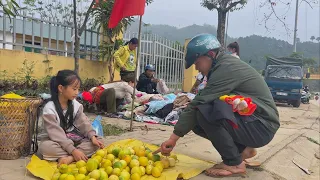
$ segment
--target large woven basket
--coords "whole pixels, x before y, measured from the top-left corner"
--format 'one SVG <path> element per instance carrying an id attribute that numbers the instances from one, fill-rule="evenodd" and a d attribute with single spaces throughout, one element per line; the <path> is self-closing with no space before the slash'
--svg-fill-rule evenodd
<path id="1" fill-rule="evenodd" d="M 38 108 L 42 101 L 41 99 L 37 98 L 11 99 L 4 98 L 0 98 L 0 159 L 11 160 L 20 158 L 22 155 L 27 157 L 30 153 L 31 149 L 32 136 L 34 132 L 35 124 L 37 118 L 37 114 Z"/>

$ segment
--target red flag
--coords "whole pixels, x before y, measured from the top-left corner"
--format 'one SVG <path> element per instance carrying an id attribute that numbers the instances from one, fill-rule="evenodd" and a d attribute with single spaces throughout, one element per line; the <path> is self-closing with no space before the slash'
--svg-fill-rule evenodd
<path id="1" fill-rule="evenodd" d="M 115 0 L 115 1 L 110 18 L 108 26 L 109 28 L 113 28 L 117 26 L 118 24 L 123 18 L 138 15 L 143 15 L 145 10 L 145 8 L 146 0 Z"/>

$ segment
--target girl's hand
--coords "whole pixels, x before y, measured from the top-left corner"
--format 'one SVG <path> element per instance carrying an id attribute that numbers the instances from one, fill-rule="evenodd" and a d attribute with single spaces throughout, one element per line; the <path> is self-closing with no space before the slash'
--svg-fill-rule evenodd
<path id="1" fill-rule="evenodd" d="M 101 149 L 105 148 L 104 147 L 103 143 L 100 141 L 94 136 L 91 138 L 92 143 L 96 146 L 97 146 Z"/>
<path id="2" fill-rule="evenodd" d="M 75 161 L 83 160 L 86 161 L 88 160 L 88 157 L 81 151 L 77 149 L 76 149 L 72 151 L 72 156 L 73 156 Z"/>

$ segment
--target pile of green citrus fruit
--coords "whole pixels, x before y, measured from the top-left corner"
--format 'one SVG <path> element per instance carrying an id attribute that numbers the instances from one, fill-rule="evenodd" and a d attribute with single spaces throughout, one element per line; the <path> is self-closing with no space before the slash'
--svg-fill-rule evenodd
<path id="1" fill-rule="evenodd" d="M 81 160 L 75 163 L 69 165 L 63 164 L 59 166 L 52 178 L 52 180 L 139 180 L 143 176 L 149 175 L 155 177 L 160 177 L 164 169 L 174 167 L 178 156 L 172 154 L 172 155 L 168 157 L 157 155 L 159 154 L 153 154 L 151 150 L 146 147 L 142 146 L 137 146 L 135 147 L 127 147 L 123 148 L 119 147 L 111 147 L 99 150 L 86 162 Z"/>

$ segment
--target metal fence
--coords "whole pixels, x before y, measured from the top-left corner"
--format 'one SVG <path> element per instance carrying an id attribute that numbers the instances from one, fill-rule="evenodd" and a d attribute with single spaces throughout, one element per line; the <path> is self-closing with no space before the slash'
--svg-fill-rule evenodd
<path id="1" fill-rule="evenodd" d="M 74 37 L 74 27 L 72 26 L 66 25 L 52 21 L 48 21 L 33 17 L 27 16 L 25 12 L 22 13 L 11 19 L 10 19 L 0 10 L 0 48 L 7 49 L 11 49 L 24 50 L 29 52 L 40 53 L 46 53 L 54 55 L 67 56 L 73 57 L 74 51 L 74 45 L 73 41 Z M 100 35 L 99 31 L 91 29 L 86 29 L 82 34 L 80 38 L 80 58 L 91 60 L 97 60 L 98 55 L 98 51 L 100 40 Z"/>
<path id="2" fill-rule="evenodd" d="M 33 17 L 27 16 L 25 12 L 16 16 L 10 20 L 1 10 L 0 12 L 0 49 L 22 50 L 30 52 L 55 55 L 70 57 L 73 57 L 74 53 L 74 45 L 73 41 L 74 37 L 74 27 L 51 21 L 48 21 Z M 143 72 L 145 64 L 154 64 L 156 68 L 156 77 L 165 80 L 168 87 L 172 90 L 181 90 L 184 74 L 184 62 L 183 57 L 184 55 L 183 46 L 176 42 L 151 34 L 142 34 L 141 38 L 140 55 L 139 74 Z M 99 46 L 102 40 L 101 35 L 98 30 L 88 29 L 82 33 L 80 40 L 80 58 L 90 60 L 97 60 L 99 55 Z M 128 41 L 133 37 L 138 37 L 138 33 L 128 32 L 124 34 L 124 41 Z"/>
<path id="3" fill-rule="evenodd" d="M 184 76 L 184 53 L 183 46 L 178 43 L 161 37 L 153 34 L 142 34 L 140 43 L 140 61 L 138 69 L 139 74 L 144 72 L 144 68 L 146 64 L 151 64 L 155 65 L 156 69 L 156 78 L 163 79 L 166 83 L 170 90 L 182 90 L 182 84 Z M 134 37 L 138 37 L 138 33 L 128 32 L 124 34 L 124 41 L 128 41 Z"/>

